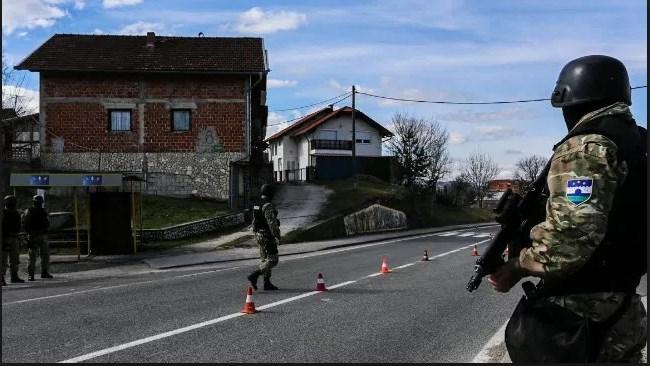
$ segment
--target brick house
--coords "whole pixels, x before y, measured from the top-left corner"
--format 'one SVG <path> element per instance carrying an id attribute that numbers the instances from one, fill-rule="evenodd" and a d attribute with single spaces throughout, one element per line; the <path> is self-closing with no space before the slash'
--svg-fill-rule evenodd
<path id="1" fill-rule="evenodd" d="M 51 171 L 78 171 L 140 173 L 146 181 L 147 193 L 174 196 L 196 196 L 229 201 L 233 208 L 245 207 L 270 172 L 264 163 L 262 140 L 265 135 L 268 111 L 266 105 L 267 55 L 262 38 L 188 37 L 157 36 L 151 31 L 145 36 L 55 34 L 14 68 L 40 73 L 40 144 L 42 168 Z"/>

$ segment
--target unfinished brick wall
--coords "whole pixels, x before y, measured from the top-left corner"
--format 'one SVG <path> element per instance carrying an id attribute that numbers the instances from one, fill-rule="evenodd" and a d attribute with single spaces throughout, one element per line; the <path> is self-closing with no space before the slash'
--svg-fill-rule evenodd
<path id="1" fill-rule="evenodd" d="M 137 75 L 100 73 L 90 74 L 52 74 L 42 73 L 41 78 L 42 88 L 41 103 L 47 136 L 44 144 L 45 151 L 50 149 L 52 139 L 58 137 L 63 140 L 64 147 L 63 152 L 87 152 L 97 150 L 105 152 L 129 152 L 142 150 L 152 152 L 197 152 L 197 143 L 201 132 L 210 129 L 216 131 L 216 138 L 223 152 L 243 152 L 246 146 L 245 129 L 245 81 L 244 77 L 211 75 L 207 76 L 187 75 Z M 126 132 L 109 131 L 109 109 L 131 109 L 131 130 Z M 190 131 L 172 131 L 171 108 L 191 109 Z M 139 128 L 141 116 L 145 127 Z"/>

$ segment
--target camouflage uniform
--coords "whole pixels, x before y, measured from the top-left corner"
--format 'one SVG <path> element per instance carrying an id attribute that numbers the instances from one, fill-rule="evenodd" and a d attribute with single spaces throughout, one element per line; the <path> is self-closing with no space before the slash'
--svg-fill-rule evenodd
<path id="1" fill-rule="evenodd" d="M 279 262 L 278 251 L 278 247 L 281 235 L 279 226 L 281 225 L 277 217 L 278 213 L 272 203 L 268 202 L 262 206 L 262 210 L 270 231 L 262 230 L 255 232 L 255 238 L 260 250 L 260 257 L 261 261 L 259 265 L 259 269 L 262 273 L 264 277 L 270 277 L 272 270 Z"/>
<path id="2" fill-rule="evenodd" d="M 617 147 L 610 139 L 598 134 L 588 134 L 571 137 L 556 148 L 551 165 L 547 181 L 550 195 L 546 207 L 546 220 L 533 228 L 531 232 L 532 246 L 520 253 L 519 264 L 528 274 L 544 278 L 557 280 L 574 273 L 586 263 L 606 234 L 608 217 L 617 187 L 622 184 L 629 172 L 625 161 L 617 162 Z M 600 362 L 639 361 L 641 349 L 645 346 L 647 326 L 646 311 L 636 293 L 622 316 L 608 331 L 598 358 Z M 549 297 L 550 301 L 596 322 L 604 322 L 622 305 L 625 294 L 620 292 L 599 292 Z M 591 178 L 593 182 L 590 199 L 576 206 L 567 199 L 567 180 L 582 177 Z M 627 105 L 623 103 L 616 103 L 585 115 L 576 125 L 587 124 L 592 120 L 604 114 L 631 114 Z"/>

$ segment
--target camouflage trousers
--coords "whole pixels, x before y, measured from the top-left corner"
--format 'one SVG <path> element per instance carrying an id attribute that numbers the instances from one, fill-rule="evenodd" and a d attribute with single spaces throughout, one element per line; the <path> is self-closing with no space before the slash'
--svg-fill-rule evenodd
<path id="1" fill-rule="evenodd" d="M 272 272 L 272 268 L 278 264 L 279 260 L 277 245 L 276 239 L 271 236 L 258 233 L 255 233 L 255 238 L 260 250 L 260 260 L 259 269 L 262 273 L 263 276 L 267 278 L 271 277 Z"/>
<path id="2" fill-rule="evenodd" d="M 28 249 L 29 258 L 28 267 L 28 274 L 34 275 L 36 259 L 40 255 L 41 273 L 49 273 L 49 247 L 47 235 L 43 234 L 38 235 L 30 235 L 28 243 Z"/>
<path id="3" fill-rule="evenodd" d="M 621 317 L 609 330 L 606 335 L 605 340 L 598 357 L 597 361 L 609 363 L 626 362 L 640 363 L 642 355 L 641 351 L 647 345 L 647 313 L 639 295 L 635 294 L 632 298 L 630 304 Z"/>
<path id="4" fill-rule="evenodd" d="M 10 266 L 12 276 L 17 275 L 19 267 L 19 256 L 18 239 L 14 237 L 5 237 L 3 239 L 1 261 L 2 259 L 2 272 L 3 278 L 6 273 L 8 267 Z"/>
<path id="5" fill-rule="evenodd" d="M 607 331 L 596 362 L 614 363 L 627 362 L 638 362 L 641 358 L 641 350 L 646 346 L 647 336 L 647 317 L 646 310 L 638 294 L 633 294 L 629 304 L 617 322 Z M 554 303 L 570 310 L 581 316 L 589 318 L 593 321 L 600 323 L 608 319 L 622 306 L 625 295 L 623 292 L 599 292 L 593 293 L 550 297 L 549 300 Z"/>

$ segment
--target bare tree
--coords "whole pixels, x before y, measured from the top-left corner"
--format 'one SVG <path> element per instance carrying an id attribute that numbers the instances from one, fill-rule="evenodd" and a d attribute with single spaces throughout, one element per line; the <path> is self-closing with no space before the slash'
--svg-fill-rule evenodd
<path id="1" fill-rule="evenodd" d="M 450 161 L 447 151 L 448 132 L 436 122 L 409 116 L 397 112 L 392 119 L 395 135 L 388 143 L 387 149 L 396 157 L 402 171 L 403 184 L 410 188 L 414 188 L 417 178 L 425 178 L 429 186 L 433 184 L 434 190 L 436 182 L 448 172 Z"/>
<path id="2" fill-rule="evenodd" d="M 33 101 L 33 97 L 28 95 L 24 87 L 25 79 L 27 73 L 14 70 L 12 65 L 8 64 L 6 59 L 3 54 L 2 59 L 2 108 L 9 108 L 15 110 L 16 116 L 22 116 L 37 112 L 30 106 Z"/>
<path id="3" fill-rule="evenodd" d="M 535 180 L 537 176 L 546 164 L 546 160 L 544 157 L 537 155 L 532 155 L 532 156 L 521 158 L 516 164 L 515 180 L 520 181 L 523 185 L 527 185 L 531 183 Z"/>
<path id="4" fill-rule="evenodd" d="M 498 166 L 488 154 L 484 154 L 477 152 L 473 152 L 466 160 L 461 175 L 463 180 L 468 182 L 471 186 L 479 202 L 479 207 L 483 208 L 483 200 L 487 193 L 489 181 L 494 179 L 499 174 L 500 170 Z"/>

